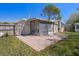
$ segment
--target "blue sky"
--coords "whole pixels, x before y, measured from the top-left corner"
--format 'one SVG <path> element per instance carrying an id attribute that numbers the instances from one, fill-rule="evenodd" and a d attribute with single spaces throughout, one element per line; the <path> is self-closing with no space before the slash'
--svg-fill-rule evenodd
<path id="1" fill-rule="evenodd" d="M 41 18 L 45 19 L 47 17 L 39 15 L 42 13 L 42 8 L 43 10 L 44 6 L 48 5 L 45 3 L 15 3 L 17 4 L 13 3 L 0 3 L 0 20 L 1 22 L 5 21 L 9 22 L 8 21 L 10 22 L 14 22 L 22 19 L 23 18 L 27 18 L 27 19 L 31 17 L 32 18 Z M 69 3 L 54 3 L 54 5 L 60 9 L 62 18 L 62 21 L 65 22 L 68 20 L 70 14 L 71 14 L 76 11 L 76 8 L 79 7 L 79 4 L 75 3 L 74 5 L 74 3 L 70 4 L 71 3 L 67 4 Z"/>

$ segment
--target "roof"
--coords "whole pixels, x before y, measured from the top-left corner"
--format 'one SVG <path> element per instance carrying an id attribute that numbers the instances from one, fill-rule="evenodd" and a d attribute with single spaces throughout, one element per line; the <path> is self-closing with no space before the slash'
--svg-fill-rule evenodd
<path id="1" fill-rule="evenodd" d="M 32 18 L 27 20 L 32 22 L 33 21 L 45 22 L 48 23 L 54 23 L 52 21 L 43 19 L 36 18 Z"/>
<path id="2" fill-rule="evenodd" d="M 16 24 L 21 23 L 25 23 L 29 21 L 30 22 L 39 21 L 37 22 L 48 23 L 53 23 L 57 24 L 59 22 L 57 21 L 61 21 L 59 20 L 49 20 L 37 18 L 31 18 L 27 20 L 21 20 L 15 23 Z"/>
<path id="3" fill-rule="evenodd" d="M 50 20 L 53 22 L 57 22 L 61 20 L 59 20 Z"/>
<path id="4" fill-rule="evenodd" d="M 17 21 L 15 24 L 15 25 L 19 23 L 25 23 L 26 20 L 19 20 L 21 21 Z"/>

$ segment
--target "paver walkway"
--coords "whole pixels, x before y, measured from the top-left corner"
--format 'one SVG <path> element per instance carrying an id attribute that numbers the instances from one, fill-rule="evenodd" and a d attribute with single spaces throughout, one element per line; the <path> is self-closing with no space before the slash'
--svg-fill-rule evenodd
<path id="1" fill-rule="evenodd" d="M 51 45 L 52 44 L 54 44 L 54 40 L 53 39 L 57 40 L 58 41 L 62 39 L 60 38 L 55 35 L 56 36 L 49 37 L 51 36 L 17 36 L 15 37 L 20 38 L 18 39 L 24 42 L 24 43 L 30 46 L 37 51 L 39 51 Z M 53 40 L 48 40 L 51 39 Z"/>

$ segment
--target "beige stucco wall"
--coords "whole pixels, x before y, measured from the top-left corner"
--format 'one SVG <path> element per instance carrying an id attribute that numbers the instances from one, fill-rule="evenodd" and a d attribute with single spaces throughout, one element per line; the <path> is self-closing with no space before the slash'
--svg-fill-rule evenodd
<path id="1" fill-rule="evenodd" d="M 58 25 L 54 24 L 54 33 L 57 33 L 58 31 Z"/>
<path id="2" fill-rule="evenodd" d="M 61 28 L 60 32 L 64 32 L 64 27 L 61 27 Z"/>

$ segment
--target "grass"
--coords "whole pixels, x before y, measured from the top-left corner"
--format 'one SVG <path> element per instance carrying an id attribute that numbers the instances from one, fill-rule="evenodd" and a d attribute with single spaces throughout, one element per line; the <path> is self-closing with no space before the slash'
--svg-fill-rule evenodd
<path id="1" fill-rule="evenodd" d="M 5 56 L 70 56 L 77 55 L 75 56 L 79 55 L 79 33 L 74 32 L 66 33 L 68 32 L 64 33 L 69 35 L 68 36 L 65 40 L 60 41 L 53 45 L 52 45 L 45 49 L 39 52 L 37 52 L 30 47 L 19 40 L 15 37 L 13 36 L 11 36 L 0 38 L 0 55 Z"/>

